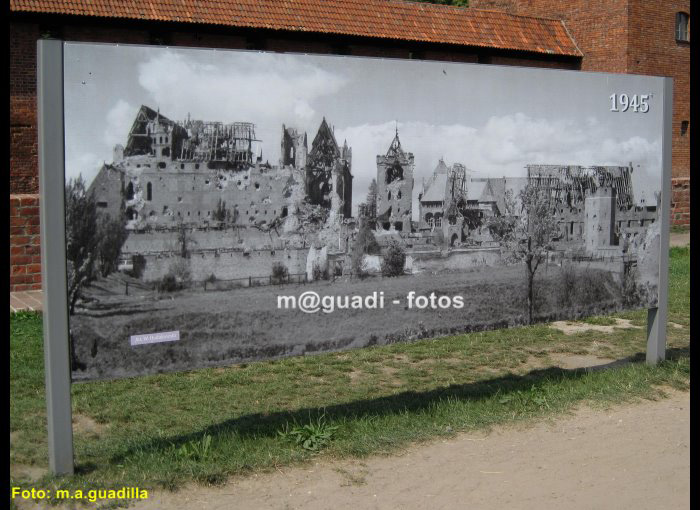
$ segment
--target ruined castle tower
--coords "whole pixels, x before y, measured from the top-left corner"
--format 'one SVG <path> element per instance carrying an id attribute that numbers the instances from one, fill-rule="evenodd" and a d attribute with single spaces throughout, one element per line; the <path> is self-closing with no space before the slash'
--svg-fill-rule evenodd
<path id="1" fill-rule="evenodd" d="M 310 203 L 329 208 L 333 217 L 340 218 L 351 217 L 352 198 L 351 149 L 345 144 L 341 150 L 337 143 L 333 131 L 324 118 L 312 143 L 312 147 L 306 159 L 306 193 Z"/>
<path id="2" fill-rule="evenodd" d="M 292 166 L 296 168 L 302 168 L 306 167 L 308 149 L 307 142 L 307 137 L 306 133 L 300 133 L 294 128 L 287 128 L 283 123 L 282 130 L 283 130 L 281 142 L 281 157 L 280 166 Z"/>
<path id="3" fill-rule="evenodd" d="M 387 230 L 393 226 L 396 230 L 411 232 L 412 200 L 414 177 L 414 157 L 412 153 L 407 153 L 402 149 L 397 129 L 396 134 L 386 154 L 377 156 L 377 223 Z"/>
<path id="4" fill-rule="evenodd" d="M 613 246 L 617 244 L 617 240 L 615 234 L 615 218 L 617 194 L 615 188 L 604 186 L 599 188 L 592 194 L 585 199 L 585 247 L 587 252 L 591 254 L 595 254 L 599 248 L 605 248 Z"/>

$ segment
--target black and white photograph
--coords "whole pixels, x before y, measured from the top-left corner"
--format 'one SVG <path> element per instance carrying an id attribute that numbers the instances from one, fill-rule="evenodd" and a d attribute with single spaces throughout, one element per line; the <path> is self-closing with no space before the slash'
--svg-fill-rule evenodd
<path id="1" fill-rule="evenodd" d="M 76 381 L 114 378 L 305 355 L 652 307 L 658 303 L 663 79 L 643 76 L 412 60 L 100 44 L 66 43 L 64 64 L 66 253 L 72 378 Z"/>

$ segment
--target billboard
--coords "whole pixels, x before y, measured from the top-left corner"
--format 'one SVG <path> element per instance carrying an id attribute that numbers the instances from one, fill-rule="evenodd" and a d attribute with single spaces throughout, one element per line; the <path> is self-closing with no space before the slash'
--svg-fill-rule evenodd
<path id="1" fill-rule="evenodd" d="M 124 377 L 332 351 L 657 306 L 659 299 L 660 212 L 663 183 L 664 78 L 427 61 L 75 43 L 63 44 L 66 283 L 72 380 Z"/>

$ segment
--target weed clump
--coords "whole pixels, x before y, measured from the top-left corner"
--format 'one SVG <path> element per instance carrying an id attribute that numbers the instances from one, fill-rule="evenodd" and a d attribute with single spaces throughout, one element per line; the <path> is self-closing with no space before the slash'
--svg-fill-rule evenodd
<path id="1" fill-rule="evenodd" d="M 382 275 L 391 277 L 401 275 L 404 273 L 404 269 L 406 258 L 405 250 L 397 243 L 393 242 L 388 248 L 383 256 L 381 268 L 382 268 Z"/>

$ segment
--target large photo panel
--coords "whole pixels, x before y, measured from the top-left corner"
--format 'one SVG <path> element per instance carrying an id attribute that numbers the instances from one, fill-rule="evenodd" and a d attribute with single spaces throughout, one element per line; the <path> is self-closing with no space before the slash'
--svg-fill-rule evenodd
<path id="1" fill-rule="evenodd" d="M 658 301 L 664 80 L 654 77 L 424 61 L 141 46 L 64 43 L 66 250 L 72 374 L 74 381 L 122 377 L 332 351 L 656 306 Z"/>

